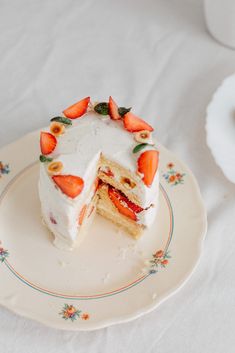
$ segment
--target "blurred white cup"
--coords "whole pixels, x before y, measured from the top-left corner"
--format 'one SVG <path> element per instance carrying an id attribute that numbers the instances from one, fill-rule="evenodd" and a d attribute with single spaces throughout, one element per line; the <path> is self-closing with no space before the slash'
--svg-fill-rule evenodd
<path id="1" fill-rule="evenodd" d="M 231 47 L 235 50 L 235 0 L 204 0 L 204 4 L 205 16 L 208 29 L 212 36 L 220 42 L 225 45 Z"/>

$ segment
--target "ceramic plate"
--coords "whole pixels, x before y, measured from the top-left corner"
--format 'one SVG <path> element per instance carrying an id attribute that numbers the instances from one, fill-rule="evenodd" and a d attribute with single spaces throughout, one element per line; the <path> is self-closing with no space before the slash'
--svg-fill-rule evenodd
<path id="1" fill-rule="evenodd" d="M 0 303 L 16 313 L 53 327 L 68 330 L 91 330 L 134 319 L 154 309 L 181 286 L 191 274 L 197 263 L 200 255 L 207 224 L 205 211 L 196 181 L 189 169 L 171 153 L 161 146 L 160 172 L 161 176 L 159 213 L 155 223 L 138 242 L 134 240 L 101 217 L 97 216 L 83 244 L 73 252 L 60 251 L 52 245 L 51 236 L 41 221 L 40 206 L 37 189 L 39 167 L 38 156 L 38 132 L 34 132 L 0 150 L 0 241 Z"/>
<path id="2" fill-rule="evenodd" d="M 221 168 L 226 176 L 231 182 L 235 183 L 235 74 L 223 80 L 222 85 L 218 88 L 213 97 L 212 100 L 207 109 L 207 120 L 206 124 L 207 136 L 207 142 L 216 162 Z"/>

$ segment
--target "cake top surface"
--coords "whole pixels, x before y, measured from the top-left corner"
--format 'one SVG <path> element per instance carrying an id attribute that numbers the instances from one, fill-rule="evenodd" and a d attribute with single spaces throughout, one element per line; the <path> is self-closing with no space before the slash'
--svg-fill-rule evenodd
<path id="1" fill-rule="evenodd" d="M 138 177 L 143 188 L 147 190 L 148 199 L 152 190 L 157 187 L 154 182 L 158 167 L 158 152 L 151 136 L 153 129 L 147 122 L 133 114 L 130 110 L 123 107 L 119 108 L 111 96 L 108 103 L 99 103 L 93 106 L 90 101 L 90 97 L 86 97 L 63 111 L 63 115 L 51 119 L 51 124 L 49 129 L 41 132 L 40 140 L 41 152 L 40 161 L 44 163 L 44 170 L 48 172 L 48 176 L 56 185 L 66 196 L 73 199 L 77 197 L 89 183 L 89 179 L 93 178 L 95 168 L 102 154 L 111 161 L 118 163 Z"/>
<path id="2" fill-rule="evenodd" d="M 62 161 L 64 167 L 63 172 L 81 176 L 82 177 L 85 173 L 90 163 L 95 159 L 99 159 L 100 154 L 103 153 L 108 158 L 115 162 L 121 162 L 124 167 L 132 171 L 136 171 L 136 163 L 132 151 L 135 145 L 135 142 L 131 133 L 123 129 L 121 122 L 112 120 L 108 117 L 99 116 L 99 115 L 93 112 L 89 112 L 82 117 L 74 122 L 72 127 L 67 128 L 65 134 L 58 139 L 58 143 L 52 155 L 54 155 L 56 160 Z"/>

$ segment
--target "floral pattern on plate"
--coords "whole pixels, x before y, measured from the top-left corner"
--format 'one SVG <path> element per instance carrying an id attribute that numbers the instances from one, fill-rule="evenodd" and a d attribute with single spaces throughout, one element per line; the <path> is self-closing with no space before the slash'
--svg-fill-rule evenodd
<path id="1" fill-rule="evenodd" d="M 0 262 L 4 262 L 5 260 L 9 255 L 9 254 L 8 250 L 7 250 L 2 247 L 1 246 L 0 244 Z"/>
<path id="2" fill-rule="evenodd" d="M 0 161 L 0 178 L 1 178 L 3 174 L 9 174 L 10 172 L 9 164 L 4 164 L 2 163 L 4 162 Z"/>
<path id="3" fill-rule="evenodd" d="M 173 185 L 183 184 L 184 183 L 184 179 L 185 173 L 181 173 L 175 170 L 174 167 L 175 167 L 173 163 L 168 163 L 167 166 L 168 169 L 166 173 L 163 174 L 164 179 L 170 184 Z"/>
<path id="4" fill-rule="evenodd" d="M 149 274 L 154 274 L 158 272 L 159 268 L 165 268 L 168 264 L 171 257 L 169 254 L 169 251 L 164 252 L 163 250 L 158 250 L 154 255 L 153 253 L 153 257 L 150 261 L 149 259 Z"/>
<path id="5" fill-rule="evenodd" d="M 64 305 L 59 315 L 61 315 L 64 320 L 69 320 L 73 322 L 80 318 L 83 320 L 88 320 L 90 317 L 91 316 L 87 313 L 82 313 L 82 311 L 76 308 L 74 305 L 64 304 Z"/>

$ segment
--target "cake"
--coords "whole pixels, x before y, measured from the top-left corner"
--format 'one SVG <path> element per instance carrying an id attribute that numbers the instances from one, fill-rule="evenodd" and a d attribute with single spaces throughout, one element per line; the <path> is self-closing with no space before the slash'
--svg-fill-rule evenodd
<path id="1" fill-rule="evenodd" d="M 158 170 L 159 152 L 152 139 L 153 128 L 145 121 L 132 113 L 130 108 L 119 107 L 111 96 L 108 102 L 92 104 L 88 96 L 64 110 L 62 114 L 51 119 L 50 127 L 40 132 L 40 145 L 41 151 L 40 160 L 39 193 L 42 215 L 44 222 L 54 236 L 54 244 L 59 248 L 71 250 L 82 242 L 96 212 L 121 228 L 137 240 L 145 230 L 151 226 L 157 214 L 159 187 L 159 174 Z"/>

